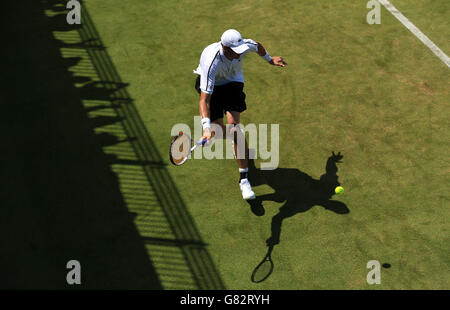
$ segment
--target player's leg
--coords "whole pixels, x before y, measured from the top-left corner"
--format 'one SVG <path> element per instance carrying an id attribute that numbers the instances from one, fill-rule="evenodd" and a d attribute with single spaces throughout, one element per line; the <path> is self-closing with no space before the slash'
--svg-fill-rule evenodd
<path id="1" fill-rule="evenodd" d="M 231 131 L 227 134 L 231 135 L 234 143 L 234 150 L 237 160 L 239 168 L 240 177 L 239 182 L 242 195 L 245 200 L 254 199 L 256 198 L 255 194 L 252 189 L 249 179 L 248 172 L 248 158 L 249 154 L 247 141 L 246 141 L 244 132 L 239 126 L 240 116 L 240 112 L 234 111 L 227 111 L 226 116 L 228 128 Z"/>
<path id="2" fill-rule="evenodd" d="M 224 109 L 226 112 L 227 124 L 230 124 L 233 131 L 233 137 L 235 152 L 239 168 L 240 178 L 239 182 L 242 195 L 245 200 L 255 199 L 256 197 L 251 187 L 248 174 L 248 147 L 243 130 L 239 127 L 240 119 L 240 114 L 246 110 L 246 105 L 245 100 L 246 96 L 243 91 L 244 83 L 238 82 L 232 82 L 225 85 L 226 89 L 226 93 L 224 105 Z"/>
<path id="3" fill-rule="evenodd" d="M 233 145 L 234 149 L 234 153 L 237 159 L 238 165 L 240 169 L 246 169 L 248 172 L 248 159 L 249 153 L 247 141 L 246 141 L 244 132 L 241 129 L 239 125 L 240 119 L 240 112 L 232 111 L 227 111 L 226 114 L 227 123 L 229 128 L 229 135 L 232 136 Z"/>
<path id="4" fill-rule="evenodd" d="M 226 90 L 223 107 L 226 113 L 226 117 L 228 126 L 232 125 L 232 129 L 234 132 L 232 141 L 234 142 L 234 150 L 238 163 L 240 170 L 244 169 L 248 171 L 248 155 L 249 155 L 247 143 L 245 139 L 245 135 L 241 129 L 240 131 L 238 125 L 240 122 L 240 114 L 246 110 L 246 105 L 245 100 L 246 96 L 243 91 L 244 83 L 238 82 L 230 82 L 223 87 L 227 89 Z"/>

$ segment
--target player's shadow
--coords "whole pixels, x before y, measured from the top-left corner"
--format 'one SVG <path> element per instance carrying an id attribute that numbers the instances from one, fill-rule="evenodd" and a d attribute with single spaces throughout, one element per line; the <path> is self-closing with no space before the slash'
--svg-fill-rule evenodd
<path id="1" fill-rule="evenodd" d="M 280 208 L 278 213 L 272 218 L 271 227 L 271 235 L 267 240 L 267 246 L 279 244 L 280 240 L 282 222 L 286 219 L 300 213 L 306 212 L 316 205 L 333 212 L 337 214 L 346 214 L 350 212 L 347 206 L 342 202 L 331 199 L 335 193 L 335 188 L 340 185 L 337 173 L 338 169 L 337 165 L 343 157 L 340 153 L 336 154 L 333 153 L 328 159 L 325 166 L 325 172 L 319 179 L 315 179 L 300 170 L 292 168 L 278 168 L 274 170 L 261 170 L 256 168 L 253 160 L 249 160 L 249 175 L 253 187 L 267 183 L 275 192 L 274 193 L 257 196 L 256 199 L 248 201 L 254 214 L 260 216 L 264 214 L 263 201 L 272 201 L 280 203 L 284 203 Z"/>

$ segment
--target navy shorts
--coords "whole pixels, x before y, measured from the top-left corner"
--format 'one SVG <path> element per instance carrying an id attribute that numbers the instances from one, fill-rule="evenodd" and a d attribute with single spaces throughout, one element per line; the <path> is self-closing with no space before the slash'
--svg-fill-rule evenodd
<path id="1" fill-rule="evenodd" d="M 244 83 L 238 82 L 230 82 L 224 85 L 214 87 L 210 102 L 210 120 L 213 121 L 224 117 L 224 113 L 227 111 L 231 111 L 242 112 L 246 110 L 246 105 L 245 100 L 246 96 L 243 91 Z M 200 95 L 200 85 L 200 76 L 198 76 L 195 84 L 195 88 Z"/>

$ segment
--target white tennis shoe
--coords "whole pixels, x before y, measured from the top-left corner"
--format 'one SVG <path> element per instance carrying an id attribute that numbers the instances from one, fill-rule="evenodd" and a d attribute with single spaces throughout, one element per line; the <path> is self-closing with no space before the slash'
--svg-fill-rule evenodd
<path id="1" fill-rule="evenodd" d="M 255 199 L 256 197 L 255 193 L 253 192 L 249 181 L 246 178 L 239 181 L 241 182 L 239 183 L 242 194 L 244 200 L 248 200 Z"/>

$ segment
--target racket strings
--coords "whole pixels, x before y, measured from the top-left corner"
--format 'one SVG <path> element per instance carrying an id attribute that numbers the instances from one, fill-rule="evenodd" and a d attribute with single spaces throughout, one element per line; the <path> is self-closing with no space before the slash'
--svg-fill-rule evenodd
<path id="1" fill-rule="evenodd" d="M 170 150 L 169 154 L 171 162 L 176 165 L 179 165 L 185 162 L 186 158 L 189 156 L 191 147 L 191 142 L 192 144 L 190 137 L 186 135 L 175 136 L 171 143 Z"/>

